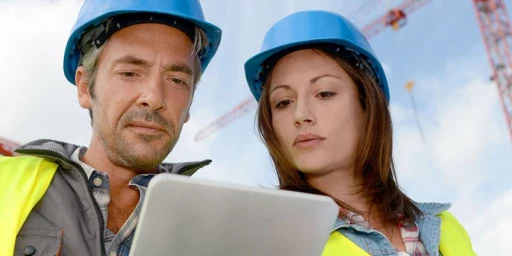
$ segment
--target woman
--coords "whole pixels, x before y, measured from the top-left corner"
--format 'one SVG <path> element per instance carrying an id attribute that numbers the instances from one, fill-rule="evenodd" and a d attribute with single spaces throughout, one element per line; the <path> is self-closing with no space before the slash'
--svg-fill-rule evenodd
<path id="1" fill-rule="evenodd" d="M 382 67 L 362 33 L 345 18 L 334 13 L 322 11 L 304 11 L 286 17 L 275 24 L 266 34 L 261 52 L 247 61 L 245 65 L 246 77 L 252 93 L 259 102 L 258 113 L 258 126 L 260 134 L 269 151 L 276 168 L 281 189 L 331 196 L 340 206 L 340 213 L 324 251 L 323 255 L 441 255 L 474 255 L 469 237 L 464 229 L 453 216 L 446 211 L 451 205 L 436 203 L 416 203 L 405 195 L 397 185 L 392 155 L 392 123 L 388 106 L 389 92 L 385 75 Z"/>

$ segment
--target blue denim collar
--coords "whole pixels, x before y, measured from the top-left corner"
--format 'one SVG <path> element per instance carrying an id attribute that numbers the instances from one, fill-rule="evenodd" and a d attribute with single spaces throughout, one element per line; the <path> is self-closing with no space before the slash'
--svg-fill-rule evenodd
<path id="1" fill-rule="evenodd" d="M 416 204 L 420 210 L 424 215 L 436 215 L 447 210 L 451 207 L 451 203 L 436 203 L 431 202 L 427 203 L 416 203 Z M 342 228 L 351 227 L 358 231 L 367 233 L 371 232 L 371 229 L 369 229 L 360 225 L 351 225 L 345 221 L 341 220 L 338 218 L 334 223 L 332 231 L 338 230 L 338 229 Z M 419 216 L 420 219 L 424 216 Z"/>

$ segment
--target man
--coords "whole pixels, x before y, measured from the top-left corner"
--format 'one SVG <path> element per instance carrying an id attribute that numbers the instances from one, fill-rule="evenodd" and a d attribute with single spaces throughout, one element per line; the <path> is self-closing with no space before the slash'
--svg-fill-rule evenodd
<path id="1" fill-rule="evenodd" d="M 30 209 L 26 220 L 20 212 L 21 228 L 16 235 L 14 255 L 128 255 L 147 185 L 151 178 L 158 173 L 165 172 L 190 175 L 202 167 L 209 164 L 210 160 L 194 163 L 167 164 L 162 162 L 176 144 L 183 125 L 190 117 L 189 111 L 197 83 L 220 44 L 221 30 L 215 26 L 204 21 L 202 9 L 198 0 L 85 0 L 66 47 L 64 58 L 64 71 L 66 79 L 77 86 L 79 105 L 90 111 L 93 135 L 88 148 L 50 140 L 38 140 L 22 146 L 15 151 L 20 154 L 35 156 L 46 164 L 38 162 L 32 168 L 18 163 L 13 157 L 0 163 L 0 169 L 9 165 L 14 176 L 21 171 L 37 173 L 31 184 L 43 179 L 39 175 L 54 165 L 46 185 L 42 185 L 41 199 Z M 18 183 L 16 195 L 35 193 L 32 189 L 22 189 Z M 24 200 L 13 200 L 13 205 Z M 20 181 L 10 180 L 10 184 Z"/>

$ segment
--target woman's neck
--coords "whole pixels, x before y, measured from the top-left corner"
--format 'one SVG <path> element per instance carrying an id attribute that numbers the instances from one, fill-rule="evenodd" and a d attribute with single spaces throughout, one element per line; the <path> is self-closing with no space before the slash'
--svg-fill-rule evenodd
<path id="1" fill-rule="evenodd" d="M 361 189 L 360 182 L 355 179 L 353 168 L 346 170 L 338 170 L 320 174 L 306 174 L 308 182 L 310 185 L 319 190 L 340 201 L 363 214 L 366 219 L 371 203 L 371 199 L 367 197 L 364 193 L 361 193 Z"/>

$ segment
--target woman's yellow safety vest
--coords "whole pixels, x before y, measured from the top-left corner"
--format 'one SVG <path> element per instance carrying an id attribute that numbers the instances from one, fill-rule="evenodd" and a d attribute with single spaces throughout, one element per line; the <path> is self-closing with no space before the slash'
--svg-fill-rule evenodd
<path id="1" fill-rule="evenodd" d="M 10 157 L 0 156 L 0 188 L 2 192 L 0 194 L 0 231 L 0 255 L 13 255 L 16 236 L 32 209 L 42 197 L 46 191 L 53 177 L 58 166 L 57 164 L 46 159 L 32 156 L 24 156 Z M 466 256 L 475 255 L 468 235 L 460 223 L 448 212 L 444 212 L 438 215 L 441 219 L 441 225 L 440 250 L 444 256 L 457 256 L 462 255 Z M 324 249 L 322 256 L 338 256 L 345 255 L 363 256 L 370 255 L 338 231 L 334 231 L 330 236 Z"/>
<path id="2" fill-rule="evenodd" d="M 443 256 L 472 256 L 477 254 L 472 250 L 472 245 L 469 236 L 463 227 L 451 213 L 446 211 L 436 215 L 441 219 L 440 242 L 439 249 Z M 360 256 L 369 256 L 369 254 L 338 231 L 335 231 L 331 233 L 323 252 L 321 256 L 339 256 L 343 255 Z"/>

